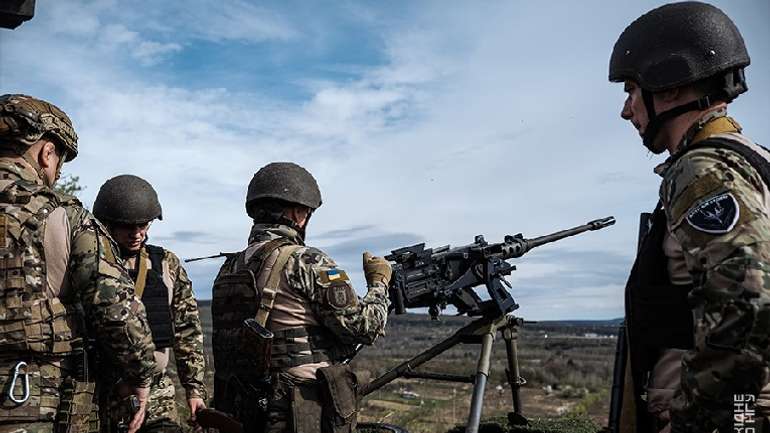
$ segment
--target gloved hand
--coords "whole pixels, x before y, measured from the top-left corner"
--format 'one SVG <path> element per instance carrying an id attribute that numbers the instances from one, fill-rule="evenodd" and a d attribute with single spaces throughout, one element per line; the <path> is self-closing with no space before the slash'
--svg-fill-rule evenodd
<path id="1" fill-rule="evenodd" d="M 363 268 L 368 287 L 370 287 L 376 283 L 382 283 L 386 288 L 388 285 L 392 275 L 392 271 L 390 263 L 383 258 L 374 256 L 368 252 L 363 252 Z"/>

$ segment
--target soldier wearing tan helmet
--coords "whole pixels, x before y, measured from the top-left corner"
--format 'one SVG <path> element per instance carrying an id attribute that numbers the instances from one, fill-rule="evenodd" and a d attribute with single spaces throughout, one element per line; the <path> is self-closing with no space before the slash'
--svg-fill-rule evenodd
<path id="1" fill-rule="evenodd" d="M 690 1 L 665 5 L 643 15 L 627 27 L 614 46 L 609 69 L 610 81 L 623 82 L 628 95 L 620 116 L 634 125 L 647 148 L 654 153 L 668 152 L 669 158 L 654 170 L 662 177 L 659 201 L 651 218 L 651 226 L 644 237 L 626 287 L 626 323 L 629 339 L 628 397 L 622 423 L 627 431 L 720 432 L 759 431 L 764 415 L 761 389 L 767 385 L 770 356 L 770 187 L 770 152 L 744 136 L 739 123 L 727 114 L 727 105 L 747 90 L 744 69 L 751 62 L 739 30 L 726 14 L 710 4 Z M 746 418 L 735 414 L 756 414 Z"/>
<path id="2" fill-rule="evenodd" d="M 346 273 L 325 253 L 304 243 L 305 231 L 311 215 L 321 204 L 321 194 L 313 175 L 294 163 L 272 163 L 258 170 L 247 189 L 246 209 L 254 224 L 245 250 L 228 258 L 214 283 L 212 307 L 215 368 L 215 408 L 235 414 L 249 431 L 314 433 L 319 432 L 351 432 L 355 430 L 356 410 L 355 377 L 343 360 L 353 352 L 357 344 L 371 344 L 383 333 L 388 311 L 387 289 L 392 270 L 386 260 L 363 253 L 363 265 L 369 291 L 362 299 L 357 296 Z M 254 338 L 243 325 L 245 319 L 253 319 L 261 337 L 272 336 L 272 348 L 266 351 L 267 340 Z"/>
<path id="3" fill-rule="evenodd" d="M 166 370 L 173 353 L 180 382 L 185 392 L 194 424 L 196 411 L 205 407 L 206 392 L 204 382 L 205 365 L 203 351 L 203 334 L 197 305 L 190 280 L 178 257 L 168 249 L 147 243 L 150 226 L 154 220 L 163 218 L 161 206 L 155 189 L 144 179 L 131 175 L 120 175 L 110 179 L 101 186 L 94 203 L 93 214 L 106 225 L 118 245 L 125 265 L 135 283 L 136 295 L 140 297 L 145 306 L 155 348 L 155 356 L 158 366 L 152 381 L 145 423 L 139 433 L 161 432 L 166 433 L 181 433 L 182 429 L 177 411 L 175 388 Z M 107 406 L 114 406 L 120 402 L 113 398 L 104 408 L 111 413 L 103 418 L 113 427 L 121 412 L 112 410 Z M 112 375 L 119 378 L 121 371 L 114 371 Z"/>
<path id="4" fill-rule="evenodd" d="M 1 95 L 0 100 L 0 268 L 0 389 L 0 431 L 55 432 L 97 432 L 98 424 L 93 398 L 96 385 L 105 385 L 94 376 L 92 358 L 96 355 L 123 370 L 127 383 L 124 397 L 134 397 L 140 408 L 126 423 L 129 431 L 135 431 L 143 420 L 148 390 L 155 364 L 144 308 L 133 293 L 133 284 L 118 258 L 118 250 L 105 229 L 74 197 L 52 191 L 63 162 L 73 160 L 77 154 L 77 136 L 67 115 L 52 104 L 24 95 Z"/>

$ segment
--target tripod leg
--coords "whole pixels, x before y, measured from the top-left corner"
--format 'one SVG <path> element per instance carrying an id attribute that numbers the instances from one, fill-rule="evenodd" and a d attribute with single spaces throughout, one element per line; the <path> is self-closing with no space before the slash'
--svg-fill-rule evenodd
<path id="1" fill-rule="evenodd" d="M 478 432 L 481 415 L 483 407 L 483 402 L 485 387 L 489 373 L 492 347 L 494 340 L 494 334 L 493 331 L 483 335 L 482 340 L 481 354 L 478 361 L 476 377 L 475 376 L 474 386 L 469 417 L 466 429 L 466 433 L 476 433 Z"/>
<path id="2" fill-rule="evenodd" d="M 510 328 L 505 328 L 503 331 L 503 336 L 505 343 L 507 355 L 508 367 L 506 372 L 509 384 L 512 392 L 513 408 L 514 413 L 520 414 L 522 412 L 520 396 L 520 373 L 518 361 L 517 346 L 516 340 L 517 338 L 516 331 Z"/>
<path id="3" fill-rule="evenodd" d="M 524 381 L 521 377 L 518 361 L 517 342 L 517 328 L 513 325 L 508 325 L 503 330 L 503 338 L 505 342 L 507 355 L 508 367 L 506 371 L 508 382 L 511 389 L 513 408 L 513 412 L 509 414 L 509 423 L 513 425 L 524 425 L 528 423 L 526 419 L 521 415 L 522 411 L 522 405 L 520 395 L 520 388 Z"/>

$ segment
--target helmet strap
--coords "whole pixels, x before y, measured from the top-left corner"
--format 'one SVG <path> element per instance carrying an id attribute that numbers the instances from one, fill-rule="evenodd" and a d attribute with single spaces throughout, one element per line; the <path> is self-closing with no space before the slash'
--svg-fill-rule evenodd
<path id="1" fill-rule="evenodd" d="M 715 99 L 714 95 L 707 95 L 693 101 L 677 106 L 658 114 L 655 111 L 654 104 L 653 93 L 643 88 L 642 93 L 643 100 L 648 114 L 648 124 L 642 137 L 644 146 L 654 153 L 661 153 L 663 150 L 655 150 L 654 145 L 655 139 L 665 124 L 670 120 L 692 111 L 700 111 L 708 109 Z"/>

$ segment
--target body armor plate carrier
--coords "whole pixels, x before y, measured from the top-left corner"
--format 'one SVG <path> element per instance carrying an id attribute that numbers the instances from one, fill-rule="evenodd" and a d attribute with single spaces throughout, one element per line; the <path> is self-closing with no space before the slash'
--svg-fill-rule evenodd
<path id="1" fill-rule="evenodd" d="M 160 351 L 173 345 L 174 338 L 174 327 L 170 308 L 169 289 L 163 279 L 163 259 L 165 255 L 165 250 L 161 247 L 147 244 L 146 248 L 151 266 L 145 273 L 141 300 L 145 307 L 147 316 L 156 350 Z M 131 278 L 136 282 L 140 273 L 137 268 L 141 267 L 140 261 L 148 259 L 140 254 L 137 261 L 137 267 L 129 271 Z"/>
<path id="2" fill-rule="evenodd" d="M 255 252 L 247 263 L 243 252 L 227 259 L 214 283 L 212 305 L 213 331 L 213 349 L 215 356 L 215 404 L 218 409 L 233 413 L 239 410 L 230 406 L 233 386 L 249 388 L 258 393 L 254 384 L 270 373 L 305 364 L 330 361 L 334 340 L 329 331 L 321 327 L 308 327 L 300 326 L 274 331 L 269 362 L 265 363 L 253 360 L 251 354 L 263 352 L 254 348 L 253 338 L 243 324 L 246 319 L 257 319 L 261 326 L 266 326 L 267 318 L 276 294 L 264 287 L 257 287 L 257 281 L 263 272 L 270 272 L 269 280 L 278 288 L 281 274 L 289 255 L 299 247 L 287 239 L 277 239 L 266 243 Z M 268 265 L 266 261 L 277 249 L 282 249 L 276 262 Z M 270 364 L 270 371 L 256 371 L 255 365 Z M 284 256 L 284 262 L 280 263 L 280 256 Z"/>
<path id="3" fill-rule="evenodd" d="M 0 419 L 4 421 L 34 422 L 39 421 L 57 422 L 57 431 L 89 431 L 88 423 L 95 424 L 91 404 L 94 392 L 93 383 L 89 381 L 84 339 L 86 329 L 78 304 L 53 296 L 48 291 L 43 240 L 46 218 L 59 206 L 80 204 L 72 197 L 59 194 L 44 186 L 24 180 L 4 170 L 0 170 L 0 249 L 0 392 Z"/>

